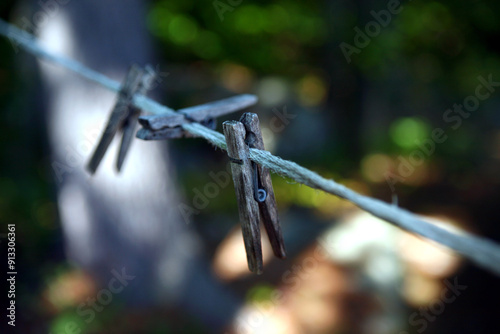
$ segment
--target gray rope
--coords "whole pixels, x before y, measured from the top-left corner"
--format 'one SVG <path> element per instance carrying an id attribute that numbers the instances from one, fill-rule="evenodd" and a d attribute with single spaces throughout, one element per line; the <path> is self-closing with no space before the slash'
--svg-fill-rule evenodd
<path id="1" fill-rule="evenodd" d="M 405 230 L 435 241 L 454 250 L 482 267 L 500 275 L 500 246 L 492 241 L 464 232 L 457 233 L 451 232 L 420 219 L 415 215 L 405 210 L 379 200 L 361 195 L 346 187 L 332 180 L 326 179 L 315 173 L 293 162 L 282 159 L 266 151 L 250 149 L 250 159 L 285 177 L 287 177 L 312 188 L 319 189 L 347 200 L 373 215 L 382 219 Z M 33 36 L 5 22 L 0 19 L 0 33 L 26 50 L 38 57 L 60 65 L 112 91 L 119 92 L 120 84 L 101 74 L 86 67 L 82 64 L 66 58 L 55 55 L 41 47 Z M 196 123 L 182 125 L 183 129 L 196 136 L 201 137 L 218 147 L 225 150 L 226 146 L 224 135 Z M 142 95 L 135 95 L 133 101 L 135 106 L 147 112 L 155 114 L 165 114 L 174 113 L 174 110 L 160 104 Z"/>

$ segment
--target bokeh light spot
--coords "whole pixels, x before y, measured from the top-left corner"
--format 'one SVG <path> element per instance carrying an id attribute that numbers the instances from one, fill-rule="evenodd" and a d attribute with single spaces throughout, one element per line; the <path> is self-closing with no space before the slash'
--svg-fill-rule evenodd
<path id="1" fill-rule="evenodd" d="M 257 94 L 259 97 L 259 102 L 264 105 L 269 106 L 275 106 L 279 104 L 283 103 L 287 96 L 288 90 L 285 80 L 275 77 L 269 77 L 261 80 L 257 88 Z"/>
<path id="2" fill-rule="evenodd" d="M 196 22 L 186 16 L 182 15 L 176 15 L 170 22 L 168 29 L 171 40 L 175 43 L 183 45 L 188 44 L 197 38 L 198 28 Z"/>
<path id="3" fill-rule="evenodd" d="M 258 7 L 253 5 L 249 5 L 238 9 L 235 13 L 235 23 L 236 29 L 242 33 L 251 34 L 257 34 L 264 30 L 266 26 L 266 22 L 265 11 Z"/>
<path id="4" fill-rule="evenodd" d="M 371 154 L 363 158 L 361 165 L 361 170 L 363 177 L 367 180 L 371 182 L 379 183 L 384 181 L 386 173 L 391 170 L 391 166 L 393 165 L 392 159 L 388 156 L 383 154 Z"/>
<path id="5" fill-rule="evenodd" d="M 251 70 L 246 67 L 241 65 L 235 64 L 230 63 L 223 66 L 221 70 L 221 77 L 223 85 L 228 89 L 235 92 L 248 92 L 252 84 L 253 78 L 253 74 Z"/>
<path id="6" fill-rule="evenodd" d="M 429 132 L 429 128 L 427 124 L 423 121 L 419 119 L 415 118 L 402 118 L 397 120 L 391 125 L 390 132 L 391 137 L 395 144 L 402 148 L 409 149 L 417 147 L 419 142 L 423 141 L 427 137 Z"/>
<path id="7" fill-rule="evenodd" d="M 308 75 L 299 81 L 297 88 L 299 94 L 299 98 L 302 104 L 306 106 L 315 106 L 321 103 L 324 99 L 327 91 L 326 84 L 322 79 L 315 75 Z"/>
<path id="8" fill-rule="evenodd" d="M 173 15 L 168 9 L 162 6 L 156 6 L 150 13 L 148 17 L 148 25 L 151 31 L 158 36 L 164 37 L 168 32 L 169 24 Z"/>
<path id="9" fill-rule="evenodd" d="M 247 295 L 247 299 L 248 299 L 255 302 L 261 302 L 270 300 L 273 292 L 274 290 L 271 286 L 267 285 L 258 285 L 253 287 L 248 291 Z"/>
<path id="10" fill-rule="evenodd" d="M 276 138 L 276 137 L 273 131 L 266 127 L 262 127 L 261 130 L 265 148 L 267 151 L 274 152 L 277 143 Z"/>
<path id="11" fill-rule="evenodd" d="M 282 6 L 276 5 L 272 5 L 267 8 L 268 15 L 271 19 L 265 27 L 266 31 L 273 33 L 279 33 L 285 29 L 289 26 L 290 18 L 288 13 Z"/>

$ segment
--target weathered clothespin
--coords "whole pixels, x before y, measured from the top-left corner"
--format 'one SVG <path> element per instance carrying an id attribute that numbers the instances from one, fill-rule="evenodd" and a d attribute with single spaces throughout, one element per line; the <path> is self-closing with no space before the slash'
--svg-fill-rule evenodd
<path id="1" fill-rule="evenodd" d="M 149 66 L 146 67 L 145 71 L 140 68 L 136 65 L 132 65 L 128 72 L 125 80 L 119 92 L 117 101 L 111 113 L 104 131 L 98 144 L 87 166 L 87 170 L 91 173 L 94 174 L 100 163 L 112 140 L 119 130 L 123 131 L 116 167 L 118 171 L 120 171 L 126 155 L 129 149 L 135 131 L 137 120 L 140 115 L 140 110 L 131 104 L 135 94 L 145 94 L 150 87 L 156 75 L 154 69 Z"/>
<path id="2" fill-rule="evenodd" d="M 275 256 L 282 259 L 286 258 L 286 253 L 278 215 L 277 207 L 271 178 L 269 170 L 266 168 L 253 162 L 254 167 L 257 171 L 258 176 L 258 180 L 262 189 L 268 193 L 264 201 L 258 201 L 258 203 L 261 221 L 265 228 Z M 240 119 L 246 130 L 246 135 L 245 142 L 249 147 L 261 150 L 265 150 L 258 116 L 254 113 L 244 113 Z"/>
<path id="3" fill-rule="evenodd" d="M 139 117 L 139 122 L 143 127 L 137 132 L 136 137 L 145 140 L 157 140 L 175 138 L 188 137 L 192 136 L 182 129 L 181 125 L 187 123 L 197 122 L 211 129 L 215 129 L 216 125 L 216 118 L 229 113 L 235 112 L 250 106 L 257 102 L 257 97 L 249 94 L 244 94 L 233 97 L 196 106 L 180 109 L 175 114 L 163 115 L 147 115 Z"/>
<path id="4" fill-rule="evenodd" d="M 252 113 L 246 113 L 241 117 L 240 122 L 232 121 L 224 122 L 223 127 L 232 173 L 239 209 L 239 213 L 243 234 L 249 269 L 259 275 L 262 271 L 262 259 L 260 227 L 258 222 L 262 222 L 265 227 L 275 255 L 280 258 L 286 258 L 286 253 L 278 217 L 276 202 L 269 171 L 249 159 L 249 148 L 264 150 L 264 145 L 257 115 Z"/>
<path id="5" fill-rule="evenodd" d="M 251 160 L 249 158 L 249 148 L 245 141 L 246 133 L 244 125 L 240 122 L 236 121 L 227 121 L 223 123 L 223 131 L 226 139 L 228 155 L 231 162 L 231 169 L 239 210 L 239 216 L 243 235 L 249 270 L 257 274 L 261 274 L 263 270 L 263 264 L 260 235 L 259 214 L 257 202 L 254 197 L 254 173 Z"/>

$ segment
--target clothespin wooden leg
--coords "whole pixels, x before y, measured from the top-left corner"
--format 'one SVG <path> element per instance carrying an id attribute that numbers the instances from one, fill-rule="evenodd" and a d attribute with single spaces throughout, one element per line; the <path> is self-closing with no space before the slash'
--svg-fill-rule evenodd
<path id="1" fill-rule="evenodd" d="M 119 92 L 118 99 L 110 115 L 108 122 L 99 142 L 87 166 L 87 170 L 91 173 L 94 174 L 110 144 L 113 138 L 123 123 L 127 116 L 130 103 L 135 92 L 140 83 L 140 81 L 143 71 L 138 66 L 134 65 L 130 68 L 123 85 Z"/>
<path id="2" fill-rule="evenodd" d="M 243 235 L 249 269 L 254 273 L 261 274 L 263 270 L 262 252 L 261 248 L 258 205 L 254 198 L 253 174 L 251 161 L 249 158 L 249 150 L 245 140 L 246 131 L 242 123 L 235 121 L 227 121 L 223 123 L 223 129 L 227 145 L 227 149 L 231 162 L 231 167 L 233 180 L 239 208 L 239 215 L 242 226 Z"/>
<path id="3" fill-rule="evenodd" d="M 126 117 L 125 123 L 123 126 L 123 134 L 116 165 L 117 170 L 120 171 L 124 161 L 126 155 L 130 147 L 131 142 L 135 135 L 135 130 L 137 126 L 137 122 L 139 117 L 141 113 L 140 109 L 132 105 L 128 109 L 128 114 Z M 136 94 L 144 95 L 151 87 L 152 82 L 153 83 L 156 76 L 156 72 L 154 70 L 151 66 L 146 66 L 145 72 L 143 74 L 136 92 Z"/>
<path id="4" fill-rule="evenodd" d="M 274 254 L 279 258 L 286 258 L 286 253 L 283 238 L 279 221 L 276 202 L 275 198 L 270 174 L 268 169 L 258 164 L 257 168 L 261 186 L 267 192 L 267 196 L 264 201 L 258 203 L 261 220 L 266 229 Z M 241 118 L 240 121 L 244 126 L 246 130 L 246 142 L 249 147 L 261 150 L 264 150 L 264 145 L 257 114 L 253 113 L 244 113 Z"/>

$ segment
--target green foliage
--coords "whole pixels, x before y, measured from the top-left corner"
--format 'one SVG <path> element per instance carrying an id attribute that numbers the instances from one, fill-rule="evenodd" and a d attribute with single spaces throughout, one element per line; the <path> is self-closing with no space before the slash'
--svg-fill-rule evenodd
<path id="1" fill-rule="evenodd" d="M 170 59 L 180 61 L 199 59 L 205 59 L 215 62 L 231 60 L 266 73 L 287 73 L 291 66 L 299 62 L 306 62 L 311 55 L 308 49 L 318 46 L 326 41 L 326 23 L 319 17 L 320 9 L 317 3 L 298 3 L 290 1 L 281 1 L 270 3 L 244 2 L 221 15 L 222 21 L 212 2 L 207 2 L 202 5 L 191 1 L 180 2 L 164 1 L 156 1 L 152 6 L 148 19 L 150 30 L 162 40 L 165 51 Z"/>

